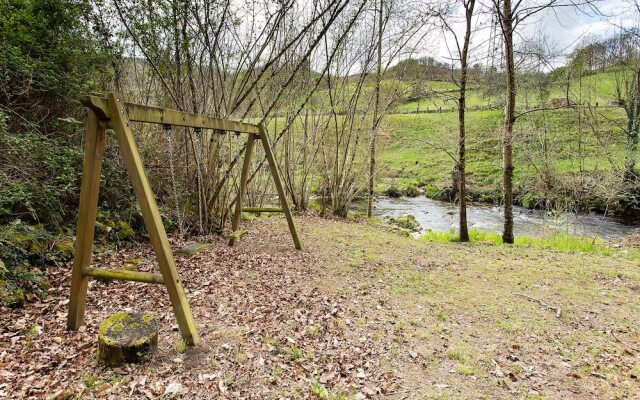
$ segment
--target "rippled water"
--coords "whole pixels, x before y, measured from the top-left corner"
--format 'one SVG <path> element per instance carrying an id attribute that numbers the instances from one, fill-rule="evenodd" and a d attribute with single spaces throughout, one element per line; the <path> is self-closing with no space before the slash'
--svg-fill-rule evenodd
<path id="1" fill-rule="evenodd" d="M 636 225 L 626 225 L 612 217 L 605 217 L 601 214 L 577 214 L 563 213 L 553 216 L 546 212 L 537 210 L 530 210 L 514 206 L 514 234 L 532 236 L 554 231 L 591 237 L 596 236 L 606 239 L 615 239 L 631 234 L 640 233 L 640 227 Z M 397 198 L 379 197 L 375 205 L 374 214 L 380 217 L 403 214 L 413 214 L 424 229 L 431 229 L 439 232 L 458 228 L 458 218 L 457 205 L 446 202 L 421 197 L 411 198 Z M 469 227 L 492 232 L 501 232 L 503 223 L 503 212 L 499 206 L 468 204 L 467 214 Z"/>

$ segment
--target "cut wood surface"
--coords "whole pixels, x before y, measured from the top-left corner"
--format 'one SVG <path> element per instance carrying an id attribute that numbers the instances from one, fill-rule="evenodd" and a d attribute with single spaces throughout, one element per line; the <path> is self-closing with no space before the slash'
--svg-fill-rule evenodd
<path id="1" fill-rule="evenodd" d="M 155 317 L 149 313 L 133 313 L 119 312 L 109 317 L 101 324 L 98 336 L 98 345 L 97 356 L 98 364 L 111 367 L 120 366 L 126 363 L 137 363 L 150 360 L 157 349 L 158 333 Z"/>

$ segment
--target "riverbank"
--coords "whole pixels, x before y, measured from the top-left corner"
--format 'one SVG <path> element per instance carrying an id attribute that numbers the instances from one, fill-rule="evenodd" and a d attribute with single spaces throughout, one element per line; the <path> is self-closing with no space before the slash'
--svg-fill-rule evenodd
<path id="1" fill-rule="evenodd" d="M 597 211 L 638 216 L 639 211 L 629 195 L 637 192 L 638 188 L 626 187 L 623 181 L 625 134 L 620 127 L 626 125 L 626 115 L 622 108 L 599 109 L 588 115 L 569 108 L 528 114 L 518 119 L 514 134 L 517 139 L 514 149 L 514 203 L 528 209 L 540 209 L 570 212 Z M 381 153 L 379 163 L 381 171 L 376 193 L 391 193 L 414 195 L 421 192 L 430 198 L 448 200 L 452 197 L 452 175 L 457 143 L 457 114 L 453 113 L 408 115 L 396 114 L 386 116 L 383 125 Z M 467 196 L 474 202 L 500 204 L 502 197 L 502 169 L 501 126 L 503 118 L 501 109 L 467 113 Z"/>
<path id="2" fill-rule="evenodd" d="M 176 260 L 204 345 L 191 350 L 182 347 L 165 291 L 157 286 L 131 282 L 90 282 L 86 327 L 74 333 L 64 330 L 70 265 L 46 271 L 53 285 L 46 296 L 16 310 L 3 309 L 0 324 L 1 365 L 0 396 L 27 397 L 135 398 L 179 395 L 236 398 L 386 398 L 609 398 L 638 396 L 640 340 L 636 328 L 640 322 L 640 278 L 638 262 L 619 251 L 609 256 L 476 243 L 428 243 L 399 236 L 384 225 L 306 216 L 296 217 L 304 250 L 294 250 L 283 218 L 278 216 L 243 222 L 247 233 L 233 249 L 221 238 L 210 237 L 211 248 L 190 258 Z M 154 312 L 160 326 L 159 355 L 148 364 L 108 370 L 95 366 L 96 327 L 109 314 L 127 309 Z M 141 260 L 140 271 L 155 270 L 149 246 L 143 245 L 133 249 L 101 252 L 96 262 L 102 265 L 117 265 L 132 257 Z"/>
<path id="3" fill-rule="evenodd" d="M 640 234 L 640 226 L 636 224 L 630 224 L 614 216 L 597 213 L 583 213 L 551 212 L 540 210 L 530 210 L 514 205 L 514 229 L 516 236 L 537 237 L 542 237 L 559 234 L 584 238 L 597 238 L 615 242 L 626 237 Z M 457 204 L 446 201 L 431 199 L 424 196 L 410 197 L 399 197 L 377 196 L 375 204 L 374 213 L 375 217 L 385 218 L 400 215 L 413 215 L 423 231 L 446 232 L 453 230 L 457 230 L 459 221 Z M 475 203 L 469 202 L 467 206 L 468 226 L 488 233 L 497 233 L 502 231 L 503 223 L 503 208 L 497 205 L 482 203 Z"/>

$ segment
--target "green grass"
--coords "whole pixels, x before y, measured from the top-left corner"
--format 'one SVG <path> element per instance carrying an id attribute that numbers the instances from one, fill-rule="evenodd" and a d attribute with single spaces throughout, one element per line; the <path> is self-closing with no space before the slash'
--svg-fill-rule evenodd
<path id="1" fill-rule="evenodd" d="M 539 237 L 519 236 L 515 237 L 515 245 L 522 246 L 551 249 L 566 252 L 577 252 L 598 254 L 605 255 L 611 255 L 616 250 L 596 238 L 597 239 L 559 233 Z M 477 243 L 502 244 L 502 239 L 499 234 L 475 229 L 469 230 L 470 242 Z M 421 240 L 426 241 L 443 243 L 450 242 L 459 242 L 459 236 L 457 232 L 453 230 L 443 232 L 429 231 L 425 235 L 421 236 Z"/>
<path id="2" fill-rule="evenodd" d="M 570 84 L 569 93 L 570 98 L 586 101 L 593 105 L 597 103 L 601 107 L 616 98 L 616 82 L 625 72 L 613 67 L 603 72 L 598 72 L 588 76 L 584 76 L 581 80 L 573 79 Z M 457 97 L 457 87 L 452 82 L 428 81 L 424 85 L 427 95 L 420 99 L 411 101 L 399 102 L 393 110 L 399 113 L 433 111 L 440 109 L 450 109 L 456 105 L 453 99 Z M 466 105 L 471 109 L 483 107 L 500 107 L 504 102 L 501 95 L 486 96 L 479 85 L 472 84 L 467 87 Z M 517 98 L 517 106 L 523 106 L 537 107 L 540 103 L 540 97 L 535 88 L 528 87 L 524 82 L 520 82 Z M 555 98 L 562 99 L 566 97 L 566 89 L 564 79 L 559 79 L 548 88 L 547 102 Z"/>
<path id="3" fill-rule="evenodd" d="M 605 103 L 615 98 L 616 71 L 607 71 L 585 77 L 579 82 L 573 82 L 570 90 L 572 98 L 579 98 L 600 105 L 592 115 L 585 109 L 563 109 L 530 113 L 517 119 L 514 131 L 514 191 L 516 203 L 531 208 L 546 205 L 555 209 L 603 208 L 619 187 L 624 158 L 626 116 L 622 108 L 604 108 Z M 410 114 L 397 113 L 439 106 L 450 108 L 455 105 L 432 93 L 443 92 L 448 96 L 455 95 L 455 85 L 449 82 L 430 81 L 424 83 L 428 96 L 417 101 L 400 103 L 383 118 L 380 134 L 378 165 L 380 169 L 375 189 L 376 193 L 382 194 L 392 186 L 404 192 L 422 187 L 428 197 L 445 198 L 451 186 L 451 174 L 457 149 L 457 112 Z M 467 191 L 474 202 L 501 202 L 502 140 L 503 110 L 468 111 L 466 120 L 467 134 Z M 471 108 L 499 104 L 499 98 L 484 99 L 479 86 L 471 84 L 467 103 Z M 550 87 L 549 99 L 561 98 L 565 95 L 561 81 Z M 407 92 L 411 90 L 407 82 L 385 80 L 382 85 L 388 89 L 396 85 Z M 274 118 L 269 125 L 270 131 L 278 131 L 284 127 L 284 118 Z M 372 82 L 366 81 L 361 101 L 366 103 L 372 94 Z M 371 121 L 364 117 L 354 129 L 361 129 L 366 133 Z M 581 197 L 584 201 L 577 205 L 569 193 L 583 190 Z M 520 90 L 517 111 L 522 111 L 526 90 Z M 311 183 L 313 191 L 319 188 L 319 175 L 315 175 Z M 302 131 L 301 121 L 296 121 L 291 128 L 294 133 Z M 579 190 L 576 175 L 590 186 Z M 346 95 L 356 87 L 352 81 L 344 89 Z M 532 97 L 526 102 L 533 107 L 538 100 Z M 317 95 L 320 100 L 326 96 L 322 89 Z M 338 115 L 338 124 L 342 124 L 343 117 Z M 359 155 L 363 160 L 367 155 L 362 151 Z"/>
<path id="4" fill-rule="evenodd" d="M 539 189 L 547 171 L 553 174 L 553 185 L 571 185 L 572 177 L 577 173 L 587 174 L 603 184 L 590 191 L 592 202 L 604 198 L 617 183 L 615 170 L 622 168 L 624 160 L 625 134 L 619 126 L 626 122 L 624 110 L 617 108 L 599 109 L 592 119 L 576 110 L 566 109 L 528 114 L 517 120 L 514 133 L 514 185 L 517 199 L 530 192 L 537 200 L 543 196 Z M 411 187 L 424 187 L 427 195 L 433 198 L 451 186 L 451 173 L 457 153 L 457 113 L 436 113 L 432 114 L 388 114 L 383 121 L 381 153 L 379 159 L 382 172 L 376 188 L 377 193 L 382 193 L 393 186 L 401 190 Z M 501 110 L 488 110 L 467 113 L 467 156 L 468 190 L 475 200 L 493 202 L 499 201 L 501 196 L 502 130 L 503 115 Z M 566 190 L 558 190 L 561 197 Z M 602 173 L 612 175 L 601 178 Z"/>

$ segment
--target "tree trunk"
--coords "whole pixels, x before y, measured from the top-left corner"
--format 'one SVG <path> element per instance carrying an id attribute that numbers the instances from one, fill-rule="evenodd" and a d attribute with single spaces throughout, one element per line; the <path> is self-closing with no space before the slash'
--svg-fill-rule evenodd
<path id="1" fill-rule="evenodd" d="M 370 163 L 368 189 L 369 189 L 367 214 L 368 218 L 372 217 L 373 205 L 373 198 L 375 178 L 376 152 L 376 144 L 379 119 L 380 92 L 382 69 L 382 39 L 383 33 L 382 29 L 383 17 L 383 0 L 380 0 L 378 15 L 378 27 L 377 50 L 377 67 L 376 74 L 375 97 L 372 126 L 372 135 L 370 151 Z"/>
<path id="2" fill-rule="evenodd" d="M 512 190 L 513 170 L 512 148 L 513 128 L 515 117 L 515 110 L 516 90 L 513 39 L 513 25 L 511 4 L 511 0 L 503 0 L 503 4 L 502 17 L 506 64 L 506 82 L 507 98 L 505 110 L 503 141 L 503 183 L 504 205 L 504 227 L 502 237 L 504 243 L 512 244 L 514 242 L 513 227 L 513 194 Z"/>
<path id="3" fill-rule="evenodd" d="M 157 350 L 158 334 L 155 318 L 149 313 L 137 313 L 133 314 L 120 312 L 111 316 L 101 324 L 98 335 L 98 347 L 97 358 L 98 364 L 111 367 L 119 367 L 126 363 L 139 363 L 149 360 Z"/>
<path id="4" fill-rule="evenodd" d="M 462 53 L 460 58 L 461 64 L 461 72 L 458 105 L 459 133 L 459 146 L 458 177 L 459 215 L 459 238 L 461 242 L 465 242 L 469 241 L 466 207 L 466 190 L 465 167 L 466 163 L 465 134 L 466 93 L 466 86 L 468 74 L 468 52 L 472 27 L 471 25 L 475 0 L 470 0 L 465 8 L 466 20 L 466 29 Z"/>
<path id="5" fill-rule="evenodd" d="M 640 60 L 639 64 L 636 68 L 627 99 L 626 110 L 628 121 L 626 139 L 626 154 L 624 179 L 628 182 L 636 182 L 637 174 L 635 167 L 636 154 L 639 140 L 640 126 Z"/>

